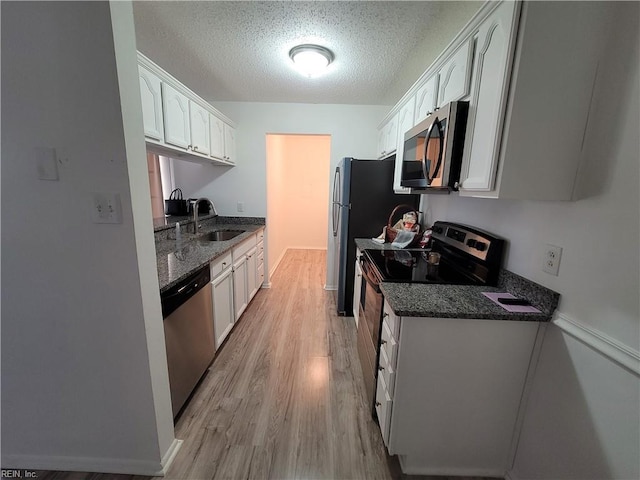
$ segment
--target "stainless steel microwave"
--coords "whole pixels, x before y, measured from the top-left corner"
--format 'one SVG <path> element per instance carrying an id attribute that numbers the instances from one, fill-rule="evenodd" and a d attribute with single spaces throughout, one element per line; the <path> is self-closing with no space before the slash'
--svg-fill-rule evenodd
<path id="1" fill-rule="evenodd" d="M 448 193 L 452 190 L 458 190 L 468 110 L 468 102 L 457 101 L 448 103 L 436 111 L 405 134 L 403 152 L 401 176 L 401 186 L 410 188 L 413 193 Z"/>

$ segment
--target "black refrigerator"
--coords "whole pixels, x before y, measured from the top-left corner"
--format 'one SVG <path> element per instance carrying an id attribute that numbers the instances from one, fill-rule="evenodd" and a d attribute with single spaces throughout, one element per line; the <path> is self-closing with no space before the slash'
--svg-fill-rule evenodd
<path id="1" fill-rule="evenodd" d="M 346 157 L 342 159 L 334 174 L 332 209 L 332 223 L 336 249 L 334 253 L 335 269 L 338 275 L 337 310 L 339 314 L 351 316 L 353 311 L 353 296 L 355 265 L 355 238 L 371 238 L 379 236 L 387 222 L 390 214 L 396 205 L 405 204 L 413 206 L 418 210 L 420 196 L 412 194 L 394 194 L 393 187 L 395 156 L 385 160 L 363 160 Z"/>

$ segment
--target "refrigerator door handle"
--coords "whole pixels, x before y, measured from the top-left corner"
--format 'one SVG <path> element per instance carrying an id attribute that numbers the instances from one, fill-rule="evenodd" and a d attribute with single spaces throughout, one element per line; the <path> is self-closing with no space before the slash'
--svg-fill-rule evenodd
<path id="1" fill-rule="evenodd" d="M 340 169 L 338 166 L 335 171 L 334 177 L 333 200 L 332 218 L 333 230 L 333 236 L 337 238 L 339 225 L 340 203 L 339 198 L 340 176 Z"/>

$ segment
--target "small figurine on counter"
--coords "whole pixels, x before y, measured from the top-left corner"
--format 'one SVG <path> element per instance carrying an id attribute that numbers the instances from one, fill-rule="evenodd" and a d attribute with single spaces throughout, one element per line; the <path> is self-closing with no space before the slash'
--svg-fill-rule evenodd
<path id="1" fill-rule="evenodd" d="M 409 232 L 419 232 L 419 226 L 417 223 L 417 219 L 416 212 L 408 212 L 403 215 L 402 222 L 402 229 Z"/>

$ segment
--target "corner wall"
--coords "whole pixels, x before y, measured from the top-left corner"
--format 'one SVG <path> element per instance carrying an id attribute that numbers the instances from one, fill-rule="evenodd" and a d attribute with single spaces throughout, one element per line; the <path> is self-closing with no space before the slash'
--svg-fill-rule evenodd
<path id="1" fill-rule="evenodd" d="M 166 367 L 162 369 L 164 346 L 155 259 L 142 251 L 153 242 L 140 104 L 134 67 L 135 43 L 130 3 L 117 3 L 112 11 L 109 2 L 2 2 L 2 468 L 48 469 L 153 474 L 163 470 L 163 457 L 174 443 Z M 119 224 L 97 224 L 92 222 L 93 192 L 120 193 L 123 221 Z M 55 148 L 58 181 L 39 180 L 35 154 L 38 147 Z M 121 110 L 121 99 L 131 101 Z"/>
<path id="2" fill-rule="evenodd" d="M 560 292 L 559 319 L 548 329 L 530 396 L 511 479 L 630 479 L 639 477 L 638 452 L 640 448 L 640 307 L 638 299 L 640 288 L 640 147 L 637 134 L 640 130 L 638 25 L 639 7 L 637 2 L 615 3 L 616 15 L 611 25 L 611 37 L 600 66 L 590 123 L 585 142 L 585 156 L 577 184 L 580 199 L 573 202 L 538 202 L 464 198 L 457 196 L 424 196 L 428 221 L 447 220 L 473 225 L 489 230 L 509 240 L 505 268 Z M 542 272 L 542 253 L 546 243 L 563 247 L 559 275 L 555 277 Z M 530 179 L 536 183 L 554 172 L 540 172 L 540 177 Z M 634 368 L 621 367 L 616 356 Z"/>

